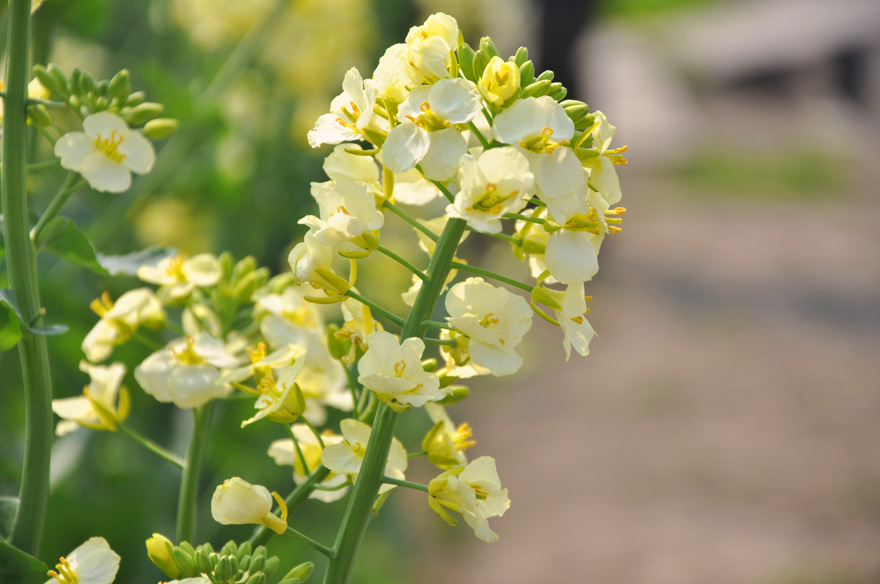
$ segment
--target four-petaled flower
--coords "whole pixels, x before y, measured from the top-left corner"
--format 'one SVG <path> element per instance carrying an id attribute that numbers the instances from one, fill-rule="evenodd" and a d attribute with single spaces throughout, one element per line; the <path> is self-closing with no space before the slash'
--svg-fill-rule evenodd
<path id="1" fill-rule="evenodd" d="M 61 157 L 61 164 L 64 168 L 80 173 L 95 190 L 116 193 L 126 192 L 131 183 L 131 172 L 144 174 L 150 171 L 155 160 L 155 154 L 152 144 L 140 133 L 129 128 L 124 120 L 115 114 L 105 111 L 88 116 L 83 121 L 83 132 L 72 132 L 63 136 L 56 142 L 54 150 L 56 156 Z"/>

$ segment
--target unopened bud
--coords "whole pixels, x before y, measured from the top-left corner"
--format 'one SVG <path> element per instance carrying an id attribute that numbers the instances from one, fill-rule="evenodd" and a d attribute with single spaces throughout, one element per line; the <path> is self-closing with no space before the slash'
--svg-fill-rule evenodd
<path id="1" fill-rule="evenodd" d="M 225 544 L 218 553 L 221 555 L 226 555 L 235 554 L 237 550 L 237 545 L 234 540 L 230 540 Z"/>
<path id="2" fill-rule="evenodd" d="M 79 80 L 79 86 L 82 94 L 86 94 L 94 92 L 96 87 L 96 83 L 93 77 L 89 73 L 85 72 L 81 72 Z"/>
<path id="3" fill-rule="evenodd" d="M 314 562 L 305 562 L 296 566 L 287 573 L 282 580 L 297 579 L 302 582 L 304 582 L 309 578 L 313 571 L 314 567 Z"/>
<path id="4" fill-rule="evenodd" d="M 51 92 L 57 90 L 57 83 L 54 77 L 50 75 L 47 69 L 40 65 L 36 65 L 33 69 L 34 76 L 47 91 Z"/>
<path id="5" fill-rule="evenodd" d="M 478 80 L 474 75 L 474 50 L 466 43 L 462 43 L 458 48 L 458 58 L 461 70 L 464 77 L 469 80 L 476 82 Z"/>
<path id="6" fill-rule="evenodd" d="M 546 70 L 539 75 L 538 74 L 537 80 L 541 81 L 545 80 L 553 82 L 552 81 L 554 77 L 554 72 L 551 70 Z"/>
<path id="7" fill-rule="evenodd" d="M 535 73 L 533 61 L 529 60 L 519 66 L 520 78 L 520 86 L 525 87 L 532 83 L 535 79 L 534 73 Z"/>
<path id="8" fill-rule="evenodd" d="M 131 109 L 127 116 L 127 122 L 132 126 L 140 126 L 153 119 L 161 115 L 164 110 L 164 106 L 161 104 L 153 102 L 144 102 Z"/>
<path id="9" fill-rule="evenodd" d="M 170 118 L 158 118 L 150 120 L 146 123 L 143 129 L 143 133 L 148 137 L 154 139 L 161 139 L 170 135 L 176 131 L 179 126 L 178 120 Z"/>
<path id="10" fill-rule="evenodd" d="M 180 571 L 182 576 L 187 577 L 195 575 L 197 571 L 193 558 L 188 554 L 179 546 L 170 548 L 170 553 L 174 563 Z"/>
<path id="11" fill-rule="evenodd" d="M 539 97 L 547 94 L 551 83 L 549 80 L 539 80 L 532 83 L 523 89 L 521 96 L 524 99 L 530 97 Z"/>
<path id="12" fill-rule="evenodd" d="M 520 68 L 525 62 L 529 60 L 528 51 L 526 47 L 520 46 L 516 52 L 514 59 L 515 64 Z"/>
<path id="13" fill-rule="evenodd" d="M 478 50 L 474 55 L 473 62 L 473 74 L 476 79 L 478 79 L 482 76 L 483 72 L 488 64 L 490 59 L 488 55 L 482 50 Z"/>
<path id="14" fill-rule="evenodd" d="M 175 563 L 170 552 L 174 544 L 167 538 L 155 532 L 152 537 L 146 540 L 147 554 L 151 561 L 170 578 L 177 578 L 182 573 Z"/>
<path id="15" fill-rule="evenodd" d="M 449 406 L 460 402 L 469 397 L 470 391 L 467 386 L 459 385 L 453 385 L 446 391 L 450 392 L 442 399 L 435 402 L 444 406 Z"/>
<path id="16" fill-rule="evenodd" d="M 272 556 L 267 559 L 265 569 L 264 571 L 267 576 L 272 576 L 278 568 L 280 564 L 280 559 L 276 556 Z"/>
<path id="17" fill-rule="evenodd" d="M 490 60 L 494 57 L 500 57 L 500 53 L 491 38 L 487 36 L 481 38 L 480 45 L 480 50 L 486 54 Z"/>
<path id="18" fill-rule="evenodd" d="M 57 90 L 66 94 L 68 93 L 68 80 L 63 71 L 56 64 L 48 64 L 47 70 L 54 80 L 56 89 Z"/>
<path id="19" fill-rule="evenodd" d="M 246 584 L 265 584 L 266 578 L 265 574 L 261 573 L 255 573 L 247 579 Z"/>
<path id="20" fill-rule="evenodd" d="M 128 70 L 124 69 L 113 76 L 109 83 L 108 91 L 108 95 L 118 99 L 124 103 L 130 93 L 130 76 Z"/>
<path id="21" fill-rule="evenodd" d="M 233 575 L 231 560 L 235 556 L 221 556 L 213 572 L 213 573 L 217 580 L 226 581 L 230 579 Z"/>
<path id="22" fill-rule="evenodd" d="M 239 546 L 237 551 L 236 551 L 235 555 L 238 560 L 241 560 L 243 557 L 251 555 L 252 551 L 252 547 L 250 542 L 246 541 Z M 249 259 L 255 262 L 255 260 L 251 255 L 244 259 Z"/>
<path id="23" fill-rule="evenodd" d="M 567 90 L 560 82 L 551 83 L 548 93 L 551 97 L 557 101 L 561 101 L 567 94 Z"/>
<path id="24" fill-rule="evenodd" d="M 27 114 L 29 118 L 33 123 L 35 125 L 40 128 L 45 128 L 52 125 L 53 119 L 51 115 L 43 105 L 39 104 L 35 104 L 27 107 Z"/>
<path id="25" fill-rule="evenodd" d="M 131 107 L 135 107 L 141 104 L 145 101 L 145 93 L 141 91 L 137 92 L 134 92 L 129 95 L 126 101 L 126 105 Z"/>

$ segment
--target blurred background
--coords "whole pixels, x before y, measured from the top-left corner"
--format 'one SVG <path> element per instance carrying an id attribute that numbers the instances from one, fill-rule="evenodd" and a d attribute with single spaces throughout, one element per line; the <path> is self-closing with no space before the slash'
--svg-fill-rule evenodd
<path id="1" fill-rule="evenodd" d="M 295 221 L 313 208 L 307 184 L 324 178 L 320 164 L 330 148 L 311 152 L 304 134 L 339 91 L 343 74 L 352 65 L 369 75 L 386 46 L 403 40 L 408 28 L 439 9 L 455 16 L 472 46 L 488 33 L 506 56 L 526 44 L 540 69 L 554 69 L 572 98 L 585 100 L 619 127 L 614 145 L 628 144 L 629 167 L 618 167 L 628 211 L 622 232 L 604 243 L 601 272 L 587 288 L 596 336 L 590 357 L 565 363 L 559 333 L 537 319 L 521 350 L 527 364 L 514 380 L 475 380 L 471 399 L 451 412 L 474 427 L 477 445 L 469 454 L 494 456 L 513 505 L 506 517 L 491 521 L 500 541 L 484 545 L 463 525 L 452 529 L 433 514 L 417 492 L 396 492 L 368 534 L 354 581 L 395 584 L 407 582 L 727 584 L 847 584 L 880 582 L 880 260 L 877 222 L 880 196 L 880 3 L 872 0 L 395 0 L 69 0 L 47 0 L 35 16 L 34 59 L 107 77 L 126 66 L 138 87 L 182 121 L 180 131 L 165 143 L 155 170 L 119 198 L 89 191 L 74 198 L 68 212 L 95 240 L 100 253 L 123 253 L 156 243 L 190 253 L 229 250 L 281 271 L 288 249 L 305 232 Z M 92 535 L 104 535 L 123 557 L 119 582 L 156 582 L 162 575 L 147 561 L 142 542 L 155 530 L 171 536 L 179 473 L 118 435 L 81 430 L 56 443 L 44 559 L 58 558 Z M 57 396 L 77 395 L 88 380 L 77 369 L 81 340 L 97 319 L 85 307 L 105 289 L 115 297 L 138 281 L 102 278 L 51 258 L 40 258 L 44 300 L 51 323 L 67 323 L 71 332 L 50 339 Z M 199 534 L 215 543 L 249 537 L 250 528 L 219 528 L 206 509 L 213 487 L 232 474 L 263 484 L 289 484 L 290 473 L 258 455 L 279 435 L 258 425 L 246 432 L 216 432 L 210 445 Z M 17 493 L 23 434 L 18 355 L 0 352 L 0 495 Z M 191 418 L 134 390 L 131 425 L 180 453 L 185 448 Z M 297 527 L 329 542 L 344 506 L 313 503 L 297 515 Z M 474 263 L 525 274 L 503 246 L 473 246 Z M 248 417 L 247 404 L 219 407 L 215 430 Z M 288 558 L 313 557 L 305 546 L 275 539 L 269 549 Z M 52 192 L 52 179 L 34 183 L 35 208 L 42 209 Z M 399 429 L 405 443 L 417 442 L 425 424 L 414 419 Z M 114 354 L 133 366 L 147 353 L 127 345 Z M 427 482 L 432 472 L 414 463 L 407 478 Z M 409 279 L 374 269 L 378 277 Z"/>

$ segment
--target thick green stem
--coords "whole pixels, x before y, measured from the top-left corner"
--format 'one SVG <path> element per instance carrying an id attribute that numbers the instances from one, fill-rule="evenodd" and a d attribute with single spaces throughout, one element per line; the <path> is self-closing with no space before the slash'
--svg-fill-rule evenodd
<path id="1" fill-rule="evenodd" d="M 2 200 L 6 257 L 10 282 L 25 322 L 40 324 L 40 303 L 34 250 L 29 235 L 26 189 L 26 165 L 27 141 L 26 108 L 29 61 L 30 0 L 9 0 L 6 88 L 2 133 Z M 18 348 L 22 369 L 25 397 L 26 441 L 17 520 L 10 541 L 15 547 L 38 556 L 48 497 L 50 451 L 53 437 L 51 404 L 51 380 L 46 339 L 23 328 Z"/>
<path id="2" fill-rule="evenodd" d="M 176 537 L 176 542 L 189 541 L 194 541 L 197 507 L 198 484 L 210 425 L 213 403 L 209 403 L 193 410 L 194 418 L 193 432 L 187 453 L 181 481 L 178 503 Z"/>
<path id="3" fill-rule="evenodd" d="M 378 409 L 357 481 L 354 487 L 334 545 L 335 557 L 331 558 L 323 584 L 346 584 L 350 581 L 355 561 L 374 503 L 383 480 L 386 463 L 398 415 L 383 402 Z M 428 319 L 433 311 L 451 266 L 453 258 L 465 228 L 465 222 L 460 219 L 450 219 L 439 239 L 427 271 L 427 279 L 421 288 L 400 336 L 401 340 L 412 337 L 423 337 L 425 329 L 424 320 Z"/>

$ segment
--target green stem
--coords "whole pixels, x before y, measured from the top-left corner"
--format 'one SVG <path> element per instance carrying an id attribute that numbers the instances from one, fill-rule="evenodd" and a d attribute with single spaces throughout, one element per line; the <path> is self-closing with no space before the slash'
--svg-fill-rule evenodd
<path id="1" fill-rule="evenodd" d="M 437 346 L 441 345 L 448 346 L 457 346 L 457 341 L 449 339 L 445 339 L 433 338 L 426 337 L 423 339 L 426 345 L 433 345 Z"/>
<path id="2" fill-rule="evenodd" d="M 41 315 L 34 247 L 30 241 L 26 186 L 26 163 L 27 143 L 26 106 L 29 69 L 30 0 L 10 0 L 8 16 L 6 87 L 2 128 L 2 204 L 4 216 L 4 235 L 8 276 L 24 321 L 40 324 Z M 25 397 L 25 449 L 17 518 L 10 541 L 13 546 L 33 555 L 38 555 L 48 499 L 50 450 L 53 438 L 51 403 L 52 392 L 47 344 L 44 336 L 35 334 L 23 327 L 21 339 L 18 344 Z"/>
<path id="3" fill-rule="evenodd" d="M 405 212 L 398 207 L 386 200 L 383 204 L 383 206 L 397 215 L 416 229 L 424 234 L 431 240 L 436 242 L 439 236 Z"/>
<path id="4" fill-rule="evenodd" d="M 392 313 L 386 309 L 373 302 L 361 295 L 351 290 L 347 290 L 346 295 L 357 300 L 379 314 L 387 318 L 399 326 L 403 326 L 405 322 L 404 319 Z"/>
<path id="5" fill-rule="evenodd" d="M 504 218 L 520 220 L 524 221 L 538 224 L 543 225 L 545 220 L 541 218 L 537 218 L 517 213 L 506 213 L 501 216 Z"/>
<path id="6" fill-rule="evenodd" d="M 38 162 L 27 164 L 27 170 L 29 171 L 46 169 L 47 168 L 52 168 L 60 165 L 60 159 L 51 160 Z"/>
<path id="7" fill-rule="evenodd" d="M 428 320 L 424 320 L 422 324 L 426 326 L 431 327 L 439 328 L 449 330 L 455 330 L 455 327 L 446 323 L 440 321 Z"/>
<path id="8" fill-rule="evenodd" d="M 307 544 L 327 557 L 332 559 L 335 555 L 334 550 L 317 542 L 311 538 L 300 532 L 288 527 L 287 529 L 287 533 Z"/>
<path id="9" fill-rule="evenodd" d="M 383 483 L 390 484 L 394 485 L 422 491 L 428 493 L 428 486 L 423 484 L 393 478 L 391 477 L 385 476 L 381 479 Z"/>
<path id="10" fill-rule="evenodd" d="M 454 195 L 449 191 L 447 187 L 440 182 L 435 180 L 429 181 L 436 186 L 447 199 L 450 203 L 454 203 L 455 201 Z"/>
<path id="11" fill-rule="evenodd" d="M 506 277 L 491 271 L 471 265 L 453 261 L 452 264 L 457 269 L 474 273 L 503 282 L 528 292 L 532 292 L 533 286 Z"/>
<path id="12" fill-rule="evenodd" d="M 38 239 L 39 235 L 48 223 L 57 216 L 71 196 L 80 188 L 87 183 L 84 179 L 72 186 L 71 185 L 78 174 L 70 172 L 67 176 L 56 194 L 31 231 L 30 237 L 35 243 Z"/>
<path id="13" fill-rule="evenodd" d="M 193 433 L 187 452 L 181 483 L 178 502 L 176 537 L 176 542 L 189 541 L 194 541 L 197 507 L 198 484 L 207 441 L 213 407 L 213 403 L 209 403 L 203 406 L 193 409 L 194 421 Z"/>
<path id="14" fill-rule="evenodd" d="M 407 269 L 423 281 L 425 281 L 427 277 L 421 270 L 400 256 L 381 245 L 380 244 L 376 250 L 392 259 Z"/>
<path id="15" fill-rule="evenodd" d="M 521 238 L 517 238 L 512 236 L 501 233 L 486 233 L 477 231 L 473 229 L 469 229 L 467 230 L 472 231 L 496 238 L 518 246 L 522 245 L 523 241 Z"/>
<path id="16" fill-rule="evenodd" d="M 334 546 L 336 557 L 331 558 L 325 577 L 324 584 L 347 584 L 350 580 L 358 550 L 382 481 L 396 421 L 398 415 L 382 402 L 378 408 L 357 481 L 352 491 Z M 423 321 L 429 318 L 433 311 L 451 267 L 452 261 L 465 228 L 465 221 L 458 219 L 449 219 L 439 239 L 427 270 L 428 279 L 422 286 L 412 309 L 404 325 L 400 336 L 401 340 L 413 337 L 423 337 L 425 328 Z"/>
<path id="17" fill-rule="evenodd" d="M 300 416 L 300 420 L 309 428 L 315 437 L 319 444 L 322 450 L 325 446 L 321 434 L 311 422 L 303 416 Z"/>
<path id="18" fill-rule="evenodd" d="M 474 133 L 482 145 L 485 150 L 490 146 L 488 141 L 477 128 L 473 121 L 467 123 L 469 129 Z"/>
<path id="19" fill-rule="evenodd" d="M 294 434 L 290 425 L 288 424 L 283 424 L 287 433 L 293 444 L 297 458 L 302 466 L 304 472 L 308 469 L 308 465 L 305 458 L 298 441 Z"/>
<path id="20" fill-rule="evenodd" d="M 422 451 L 418 451 L 410 452 L 407 454 L 408 458 L 413 458 L 425 456 L 429 453 L 428 452 L 424 450 L 420 450 Z"/>
<path id="21" fill-rule="evenodd" d="M 350 368 L 344 363 L 342 365 L 345 371 L 353 403 L 353 416 L 358 417 L 359 408 L 356 379 Z"/>
<path id="22" fill-rule="evenodd" d="M 186 464 L 184 460 L 175 454 L 167 450 L 130 428 L 122 424 L 118 424 L 118 428 L 138 443 L 177 467 L 182 469 Z"/>

